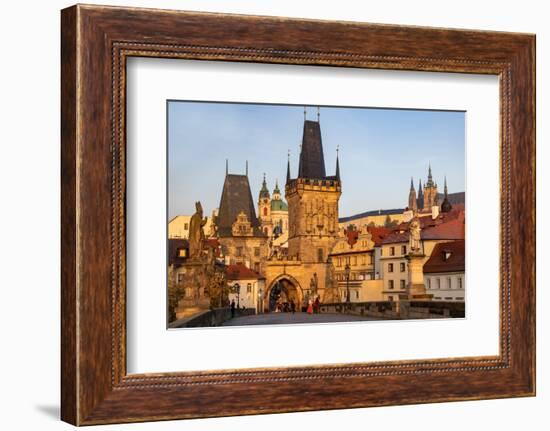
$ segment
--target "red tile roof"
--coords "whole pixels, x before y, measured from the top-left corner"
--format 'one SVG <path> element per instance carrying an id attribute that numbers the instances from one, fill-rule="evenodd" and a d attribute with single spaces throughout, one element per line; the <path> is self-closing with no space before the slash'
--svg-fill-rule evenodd
<path id="1" fill-rule="evenodd" d="M 391 234 L 392 230 L 384 227 L 377 227 L 371 226 L 366 228 L 371 235 L 371 238 L 373 242 L 374 242 L 376 246 L 380 246 L 384 238 Z"/>
<path id="2" fill-rule="evenodd" d="M 464 211 L 458 210 L 455 212 L 450 212 L 443 215 L 435 220 L 428 216 L 419 218 L 422 231 L 421 236 L 423 240 L 465 240 L 465 232 Z M 407 242 L 409 237 L 408 228 L 409 230 L 409 222 L 403 222 L 396 227 L 393 232 L 382 239 L 381 243 L 384 244 Z"/>
<path id="3" fill-rule="evenodd" d="M 247 267 L 241 263 L 237 263 L 239 264 L 229 265 L 226 269 L 227 279 L 230 280 L 256 279 L 261 279 L 265 278 L 253 270 Z"/>
<path id="4" fill-rule="evenodd" d="M 440 243 L 435 246 L 430 257 L 423 266 L 423 273 L 463 272 L 465 269 L 465 240 L 459 240 L 444 243 Z"/>
<path id="5" fill-rule="evenodd" d="M 457 218 L 437 225 L 426 229 L 421 232 L 422 240 L 441 240 L 445 239 L 460 240 L 465 240 L 465 222 Z"/>
<path id="6" fill-rule="evenodd" d="M 395 243 L 408 242 L 409 240 L 409 232 L 407 231 L 403 232 L 396 230 L 391 233 L 387 236 L 381 240 L 381 244 L 390 244 Z"/>

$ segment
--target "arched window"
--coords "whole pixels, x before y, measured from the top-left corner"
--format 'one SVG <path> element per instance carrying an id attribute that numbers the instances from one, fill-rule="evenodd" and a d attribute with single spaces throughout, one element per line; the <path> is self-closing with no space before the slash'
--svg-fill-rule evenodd
<path id="1" fill-rule="evenodd" d="M 264 207 L 263 212 L 264 216 L 267 216 L 267 207 Z"/>

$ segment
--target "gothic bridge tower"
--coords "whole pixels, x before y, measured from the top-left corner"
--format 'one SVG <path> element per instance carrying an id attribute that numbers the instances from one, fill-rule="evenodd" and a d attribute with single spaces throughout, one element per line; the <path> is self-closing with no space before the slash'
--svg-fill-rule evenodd
<path id="1" fill-rule="evenodd" d="M 336 172 L 334 176 L 326 176 L 320 125 L 319 121 L 304 120 L 302 144 L 297 178 L 291 179 L 289 166 L 287 166 L 287 180 L 285 190 L 285 196 L 288 203 L 289 219 L 289 233 L 288 252 L 289 256 L 295 256 L 304 263 L 325 263 L 338 235 L 338 205 L 341 192 L 341 186 L 338 155 L 336 162 Z"/>
<path id="2" fill-rule="evenodd" d="M 288 249 L 285 256 L 271 258 L 266 262 L 265 269 L 266 285 L 265 300 L 272 299 L 273 293 L 282 289 L 286 292 L 284 296 L 297 302 L 299 309 L 305 309 L 309 300 L 319 297 L 325 303 L 333 286 L 332 265 L 329 255 L 338 237 L 338 206 L 341 193 L 341 185 L 338 154 L 336 160 L 336 172 L 334 176 L 326 176 L 320 125 L 318 114 L 317 121 L 309 121 L 304 118 L 302 143 L 297 178 L 291 178 L 289 161 L 287 165 L 287 175 L 285 189 L 285 195 L 288 205 Z"/>

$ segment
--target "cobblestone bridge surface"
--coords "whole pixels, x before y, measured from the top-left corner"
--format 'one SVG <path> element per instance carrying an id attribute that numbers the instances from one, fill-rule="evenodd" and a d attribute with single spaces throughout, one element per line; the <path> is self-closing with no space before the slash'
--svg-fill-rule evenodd
<path id="1" fill-rule="evenodd" d="M 256 315 L 237 317 L 224 322 L 222 326 L 239 326 L 254 325 L 277 324 L 311 323 L 325 323 L 342 322 L 369 321 L 380 320 L 380 319 L 355 315 L 331 314 L 327 313 L 315 314 L 309 314 L 302 312 L 297 312 L 295 313 L 268 313 Z"/>

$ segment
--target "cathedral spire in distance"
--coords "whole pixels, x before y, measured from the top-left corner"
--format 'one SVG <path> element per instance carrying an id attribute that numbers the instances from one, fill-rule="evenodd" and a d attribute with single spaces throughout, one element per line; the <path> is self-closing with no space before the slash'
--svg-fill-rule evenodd
<path id="1" fill-rule="evenodd" d="M 432 176 L 431 163 L 429 163 L 428 176 L 427 183 L 426 181 L 425 187 L 434 187 L 433 177 Z"/>
<path id="2" fill-rule="evenodd" d="M 443 202 L 441 206 L 441 211 L 444 213 L 449 212 L 452 208 L 452 206 L 448 199 L 448 193 L 446 177 L 445 175 L 444 180 L 444 198 Z"/>
<path id="3" fill-rule="evenodd" d="M 418 209 L 422 209 L 424 205 L 424 195 L 422 186 L 421 179 L 419 179 L 418 191 L 417 206 Z"/>
<path id="4" fill-rule="evenodd" d="M 413 182 L 413 178 L 411 177 L 410 187 L 409 196 L 408 209 L 414 212 L 416 212 L 418 207 L 418 205 L 416 193 Z"/>

